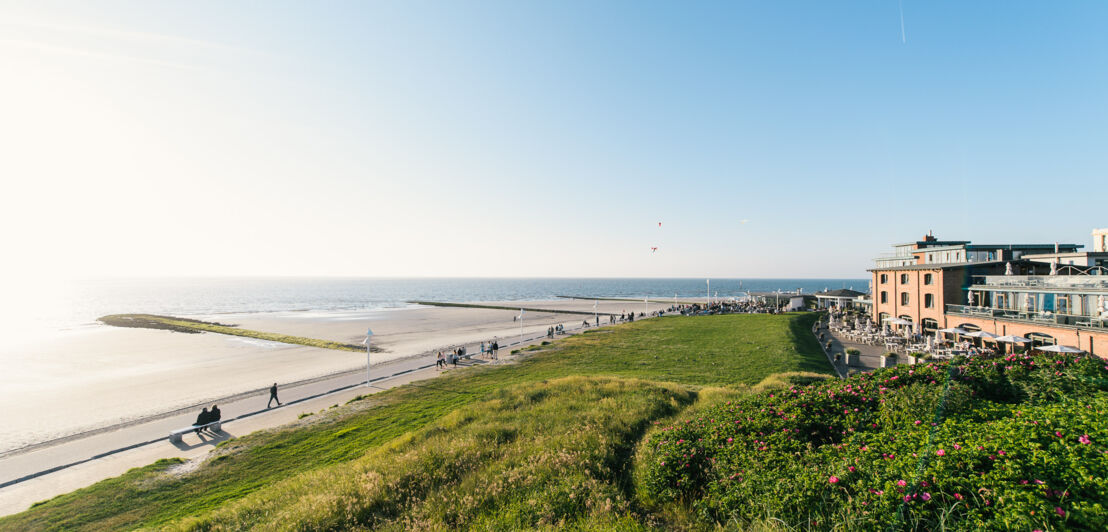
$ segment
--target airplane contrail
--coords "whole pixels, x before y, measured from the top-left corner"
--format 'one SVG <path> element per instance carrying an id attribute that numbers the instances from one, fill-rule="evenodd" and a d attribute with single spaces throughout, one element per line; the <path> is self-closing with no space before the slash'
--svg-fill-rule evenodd
<path id="1" fill-rule="evenodd" d="M 902 40 L 902 44 L 906 44 L 906 38 L 904 20 L 903 4 L 903 0 L 898 0 L 898 3 L 900 11 L 900 17 Z"/>

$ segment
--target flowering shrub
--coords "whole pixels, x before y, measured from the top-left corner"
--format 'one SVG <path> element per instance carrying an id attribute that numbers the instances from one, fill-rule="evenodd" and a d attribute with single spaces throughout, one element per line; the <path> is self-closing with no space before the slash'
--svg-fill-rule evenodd
<path id="1" fill-rule="evenodd" d="M 641 500 L 657 508 L 676 502 L 691 505 L 702 518 L 718 522 L 752 523 L 770 514 L 793 526 L 827 528 L 838 522 L 854 528 L 1042 529 L 1057 528 L 1108 530 L 1108 420 L 1108 365 L 1096 358 L 1059 354 L 1015 354 L 891 368 L 838 381 L 829 381 L 758 394 L 707 408 L 667 426 L 656 427 L 639 450 L 635 478 Z"/>

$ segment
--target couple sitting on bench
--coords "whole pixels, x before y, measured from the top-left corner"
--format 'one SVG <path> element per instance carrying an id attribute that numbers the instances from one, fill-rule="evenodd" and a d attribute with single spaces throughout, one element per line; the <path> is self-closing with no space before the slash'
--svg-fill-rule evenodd
<path id="1" fill-rule="evenodd" d="M 204 408 L 197 418 L 195 423 L 193 425 L 197 427 L 194 432 L 198 435 L 204 426 L 217 421 L 221 420 L 221 412 L 217 405 L 213 405 L 210 411 L 206 408 Z"/>

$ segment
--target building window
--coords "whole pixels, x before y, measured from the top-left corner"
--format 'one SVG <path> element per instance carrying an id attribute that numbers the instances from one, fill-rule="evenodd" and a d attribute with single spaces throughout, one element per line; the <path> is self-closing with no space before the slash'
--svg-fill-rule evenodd
<path id="1" fill-rule="evenodd" d="M 933 282 L 933 275 L 929 273 L 928 273 L 924 275 L 924 284 L 927 285 L 931 285 Z"/>
<path id="2" fill-rule="evenodd" d="M 881 291 L 880 294 L 880 302 L 881 304 L 885 304 L 889 301 L 886 300 L 888 299 L 887 296 L 888 295 L 886 291 Z"/>
<path id="3" fill-rule="evenodd" d="M 901 295 L 901 305 L 908 305 L 909 303 L 909 293 L 907 292 L 902 292 Z"/>
<path id="4" fill-rule="evenodd" d="M 880 283 L 882 284 L 886 284 L 888 279 L 888 278 L 887 274 L 880 274 Z"/>
<path id="5" fill-rule="evenodd" d="M 925 294 L 924 297 L 924 304 L 925 308 L 933 308 L 934 306 L 934 298 L 933 294 Z"/>
<path id="6" fill-rule="evenodd" d="M 901 274 L 900 277 L 900 283 L 903 284 L 907 284 L 908 282 L 908 278 L 909 278 L 908 274 Z"/>

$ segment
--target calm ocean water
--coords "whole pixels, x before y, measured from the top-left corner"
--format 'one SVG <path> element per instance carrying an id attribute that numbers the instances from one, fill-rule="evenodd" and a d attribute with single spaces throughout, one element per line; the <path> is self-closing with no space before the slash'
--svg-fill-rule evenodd
<path id="1" fill-rule="evenodd" d="M 705 297 L 707 283 L 702 279 L 562 279 L 555 278 L 463 279 L 432 278 L 412 279 L 327 278 L 175 278 L 171 279 L 93 280 L 68 282 L 54 290 L 48 301 L 36 296 L 34 311 L 22 316 L 26 327 L 40 330 L 72 328 L 90 324 L 99 316 L 114 313 L 148 313 L 178 315 L 289 311 L 356 311 L 406 307 L 408 300 L 430 300 L 456 302 L 554 299 L 558 295 L 594 297 L 640 298 Z M 843 287 L 866 291 L 868 281 L 861 279 L 711 279 L 712 296 L 737 297 L 748 291 L 802 290 L 807 293 Z"/>

